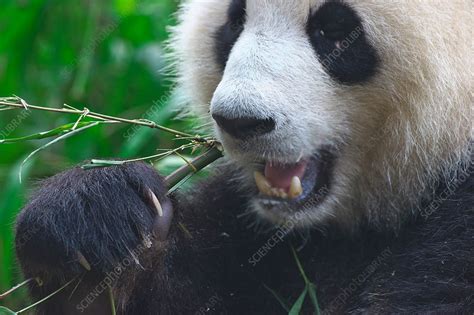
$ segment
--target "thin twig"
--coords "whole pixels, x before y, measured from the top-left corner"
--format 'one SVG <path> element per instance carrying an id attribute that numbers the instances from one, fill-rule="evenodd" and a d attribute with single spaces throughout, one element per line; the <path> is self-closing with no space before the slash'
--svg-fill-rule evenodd
<path id="1" fill-rule="evenodd" d="M 7 291 L 1 294 L 0 295 L 0 300 L 4 299 L 6 297 L 15 291 L 26 285 L 31 282 L 35 280 L 35 278 L 30 278 L 17 285 L 16 285 Z"/>
<path id="2" fill-rule="evenodd" d="M 77 279 L 75 278 L 74 278 L 57 290 L 36 302 L 21 310 L 15 313 L 18 314 L 23 313 L 28 310 L 44 302 L 52 297 L 63 290 L 68 286 L 74 281 Z"/>
<path id="3" fill-rule="evenodd" d="M 189 168 L 190 166 L 191 168 L 194 172 L 197 172 L 197 170 L 193 164 L 184 156 L 178 152 L 175 152 L 175 156 L 176 155 L 182 159 L 186 164 L 188 164 Z"/>
<path id="4" fill-rule="evenodd" d="M 102 114 L 96 112 L 74 109 L 69 106 L 69 108 L 53 108 L 34 105 L 29 104 L 21 98 L 17 97 L 4 97 L 0 99 L 0 105 L 8 106 L 8 107 L 25 109 L 46 111 L 51 112 L 79 115 L 83 115 L 84 117 L 88 117 L 104 121 L 113 121 L 137 125 L 157 129 L 182 137 L 188 137 L 200 143 L 207 143 L 209 140 L 202 137 L 193 135 L 156 124 L 152 121 L 140 119 L 128 119 Z"/>
<path id="5" fill-rule="evenodd" d="M 82 169 L 88 169 L 100 167 L 105 167 L 109 166 L 122 165 L 129 163 L 154 160 L 152 163 L 161 160 L 173 154 L 177 154 L 179 150 L 180 152 L 188 148 L 195 147 L 193 143 L 189 144 L 183 145 L 175 149 L 166 150 L 166 152 L 161 153 L 154 155 L 143 157 L 133 159 L 123 160 L 112 160 L 92 159 L 89 164 L 81 165 Z"/>

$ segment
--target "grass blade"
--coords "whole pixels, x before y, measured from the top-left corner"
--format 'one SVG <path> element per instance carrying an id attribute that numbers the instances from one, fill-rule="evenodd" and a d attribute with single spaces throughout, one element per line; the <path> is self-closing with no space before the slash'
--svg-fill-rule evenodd
<path id="1" fill-rule="evenodd" d="M 308 291 L 310 299 L 314 307 L 316 315 L 320 315 L 321 313 L 319 306 L 319 304 L 316 293 L 316 286 L 312 283 L 311 282 L 308 286 Z"/>
<path id="2" fill-rule="evenodd" d="M 306 286 L 304 290 L 299 297 L 295 303 L 290 310 L 288 314 L 291 315 L 299 315 L 303 306 L 304 301 L 308 292 L 308 287 Z"/>
<path id="3" fill-rule="evenodd" d="M 299 259 L 297 255 L 296 251 L 292 245 L 291 248 L 291 249 L 296 262 L 299 270 L 304 280 L 306 285 L 309 285 L 310 283 L 310 282 L 306 275 Z"/>
<path id="4" fill-rule="evenodd" d="M 315 309 L 315 314 L 319 315 L 321 313 L 320 310 L 316 292 L 316 286 L 309 280 L 297 255 L 296 251 L 292 245 L 291 249 L 296 262 L 299 270 L 304 280 L 306 285 L 306 289 L 309 294 L 312 303 Z"/>
<path id="5" fill-rule="evenodd" d="M 116 315 L 116 311 L 115 300 L 113 293 L 113 289 L 109 286 L 108 288 L 109 302 L 110 300 L 111 313 L 112 315 Z"/>

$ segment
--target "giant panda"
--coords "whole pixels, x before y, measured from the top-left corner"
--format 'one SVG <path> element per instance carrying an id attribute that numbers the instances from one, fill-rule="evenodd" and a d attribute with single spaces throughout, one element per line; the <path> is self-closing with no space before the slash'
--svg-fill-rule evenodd
<path id="1" fill-rule="evenodd" d="M 18 216 L 16 227 L 16 252 L 25 276 L 42 280 L 31 285 L 31 296 L 40 299 L 73 279 L 73 283 L 37 308 L 39 314 L 111 314 L 110 295 L 119 314 L 285 314 L 305 288 L 304 277 L 315 286 L 320 313 L 387 314 L 472 314 L 474 310 L 474 216 L 472 70 L 472 2 L 468 0 L 441 1 L 317 0 L 197 0 L 184 2 L 179 13 L 179 25 L 172 30 L 171 55 L 176 70 L 175 77 L 187 109 L 213 123 L 216 137 L 222 142 L 226 158 L 213 167 L 212 176 L 186 190 L 167 195 L 163 179 L 151 166 L 139 163 L 89 170 L 74 168 L 44 181 Z M 315 313 L 315 303 L 307 296 L 300 314 Z"/>

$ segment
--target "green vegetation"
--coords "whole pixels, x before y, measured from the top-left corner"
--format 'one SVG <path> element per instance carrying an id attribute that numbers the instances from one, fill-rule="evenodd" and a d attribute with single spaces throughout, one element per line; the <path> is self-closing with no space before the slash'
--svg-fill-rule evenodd
<path id="1" fill-rule="evenodd" d="M 175 121 L 174 103 L 178 96 L 171 93 L 171 82 L 164 72 L 166 65 L 164 43 L 168 37 L 167 27 L 175 23 L 173 16 L 177 5 L 174 0 L 123 0 L 91 1 L 3 0 L 0 15 L 0 96 L 17 95 L 35 105 L 60 108 L 65 103 L 79 109 L 86 107 L 93 111 L 126 118 L 143 118 L 173 129 L 191 131 L 194 121 Z M 169 134 L 151 129 L 122 124 L 97 126 L 53 145 L 35 155 L 23 170 L 23 183 L 18 182 L 18 173 L 21 162 L 32 152 L 47 143 L 52 139 L 40 139 L 0 145 L 0 293 L 22 281 L 14 259 L 13 244 L 13 230 L 15 217 L 36 180 L 46 177 L 91 158 L 102 159 L 117 157 L 128 159 L 157 154 L 157 148 L 173 148 L 181 144 Z M 18 138 L 50 130 L 77 121 L 77 116 L 32 111 L 2 110 L 0 114 L 0 140 L 7 138 Z M 12 309 L 19 309 L 25 305 L 24 291 L 19 291 L 0 303 Z M 159 168 L 165 173 L 176 168 L 176 163 L 168 159 Z"/>
<path id="2" fill-rule="evenodd" d="M 87 107 L 90 111 L 130 119 L 140 118 L 173 129 L 190 133 L 197 121 L 175 119 L 177 95 L 172 92 L 172 83 L 164 72 L 167 65 L 164 43 L 168 38 L 167 26 L 175 24 L 173 16 L 177 5 L 174 0 L 119 0 L 93 1 L 3 0 L 0 15 L 0 97 L 18 95 L 30 104 L 47 107 L 62 108 L 65 104 L 81 110 Z M 87 118 L 78 122 L 78 116 L 39 111 L 7 110 L 0 108 L 0 293 L 23 281 L 15 261 L 13 247 L 13 231 L 15 218 L 37 180 L 50 176 L 88 159 L 97 159 L 94 164 L 108 164 L 107 158 L 132 159 L 160 154 L 159 149 L 171 149 L 183 145 L 183 141 L 178 141 L 171 134 L 148 128 L 125 124 L 101 124 L 47 147 L 52 138 L 78 128 L 85 128 L 92 125 Z M 318 315 L 319 311 L 314 285 L 307 278 L 295 253 L 297 265 L 305 282 L 304 291 L 290 308 L 276 293 L 268 288 L 286 310 L 291 314 L 299 314 L 307 295 Z M 0 301 L 0 314 L 10 314 L 4 306 L 18 311 L 28 305 L 25 288 Z M 184 163 L 180 157 L 174 156 L 160 162 L 157 166 L 162 174 L 167 175 Z M 18 177 L 22 163 L 29 154 L 42 147 L 46 147 L 32 158 L 22 169 L 22 183 Z M 198 169 L 219 156 L 211 151 L 205 163 L 198 159 L 195 164 Z M 183 174 L 168 178 L 172 183 Z"/>

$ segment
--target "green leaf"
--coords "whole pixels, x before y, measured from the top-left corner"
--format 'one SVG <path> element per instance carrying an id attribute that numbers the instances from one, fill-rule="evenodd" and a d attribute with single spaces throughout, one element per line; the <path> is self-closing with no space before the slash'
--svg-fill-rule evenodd
<path id="1" fill-rule="evenodd" d="M 113 289 L 109 286 L 108 288 L 108 292 L 110 304 L 111 310 L 112 315 L 116 315 L 116 311 L 115 300 L 113 293 Z"/>
<path id="2" fill-rule="evenodd" d="M 304 291 L 301 294 L 295 303 L 292 307 L 289 312 L 289 315 L 299 315 L 301 310 L 306 296 L 308 292 L 308 287 L 305 287 Z"/>
<path id="3" fill-rule="evenodd" d="M 42 146 L 31 153 L 25 158 L 21 164 L 19 172 L 19 178 L 21 183 L 22 174 L 22 170 L 27 161 L 37 153 L 54 144 L 60 141 L 68 138 L 85 130 L 89 128 L 94 127 L 100 124 L 110 123 L 114 123 L 113 122 L 107 121 L 97 121 L 90 124 L 74 130 L 62 135 L 55 139 Z"/>
<path id="4" fill-rule="evenodd" d="M 313 283 L 309 283 L 311 284 L 308 284 L 308 292 L 312 303 L 315 309 L 315 313 L 316 315 L 320 315 L 321 313 L 316 293 L 316 287 Z"/>
<path id="5" fill-rule="evenodd" d="M 27 136 L 15 138 L 12 138 L 0 140 L 0 144 L 6 144 L 19 142 L 33 140 L 38 140 L 65 134 L 72 131 L 73 127 L 74 127 L 75 123 L 69 123 L 71 124 L 66 124 L 56 128 L 48 131 L 42 132 Z M 80 122 L 76 125 L 76 129 L 84 127 L 92 124 L 96 122 L 90 121 L 92 122 Z"/>
<path id="6" fill-rule="evenodd" d="M 320 313 L 319 303 L 318 302 L 316 292 L 316 286 L 311 282 L 309 280 L 298 257 L 296 251 L 292 245 L 291 249 L 296 262 L 299 270 L 304 280 L 306 285 L 306 289 L 305 289 L 309 294 L 312 303 L 315 309 L 315 314 L 319 315 Z"/>
<path id="7" fill-rule="evenodd" d="M 1 306 L 0 307 L 0 315 L 16 315 L 17 313 L 5 307 Z"/>
<path id="8" fill-rule="evenodd" d="M 299 270 L 304 280 L 306 285 L 309 285 L 310 283 L 310 282 L 305 273 L 301 263 L 297 255 L 296 251 L 292 245 L 291 248 L 291 249 L 296 262 Z"/>

